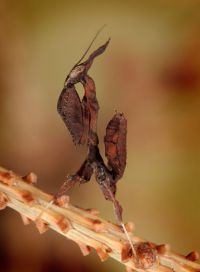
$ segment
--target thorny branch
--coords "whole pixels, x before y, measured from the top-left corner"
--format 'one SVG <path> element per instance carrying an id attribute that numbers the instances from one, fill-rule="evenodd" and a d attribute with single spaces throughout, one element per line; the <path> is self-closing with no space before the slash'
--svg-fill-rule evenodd
<path id="1" fill-rule="evenodd" d="M 200 272 L 200 264 L 195 262 L 198 258 L 198 253 L 192 252 L 185 256 L 174 254 L 170 249 L 169 244 L 158 245 L 147 241 L 132 234 L 133 228 L 133 223 L 127 223 L 126 228 L 129 233 L 137 255 L 135 259 L 130 253 L 130 246 L 127 242 L 125 235 L 119 226 L 111 223 L 97 216 L 98 212 L 94 209 L 84 209 L 73 206 L 69 201 L 69 196 L 62 196 L 57 204 L 53 204 L 48 207 L 46 206 L 54 197 L 46 193 L 34 186 L 37 180 L 36 174 L 31 173 L 23 177 L 21 177 L 13 172 L 0 167 L 0 210 L 7 206 L 19 212 L 25 225 L 30 224 L 31 222 L 35 223 L 40 233 L 44 232 L 50 228 L 77 243 L 81 250 L 84 256 L 89 254 L 93 247 L 103 262 L 109 257 L 113 258 L 119 262 L 126 266 L 127 271 L 170 272 L 170 271 L 181 272 Z M 38 219 L 39 213 L 42 216 Z"/>

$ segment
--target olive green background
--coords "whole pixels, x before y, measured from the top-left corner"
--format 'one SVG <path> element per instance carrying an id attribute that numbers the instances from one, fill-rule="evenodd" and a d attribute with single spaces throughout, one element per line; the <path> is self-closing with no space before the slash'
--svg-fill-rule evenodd
<path id="1" fill-rule="evenodd" d="M 57 99 L 62 89 L 64 80 L 68 72 L 81 56 L 98 29 L 103 25 L 107 25 L 94 43 L 91 52 L 111 37 L 111 41 L 105 53 L 95 60 L 90 73 L 95 81 L 100 106 L 98 128 L 102 154 L 104 154 L 103 138 L 106 125 L 116 110 L 124 113 L 128 120 L 127 157 L 127 166 L 124 177 L 118 184 L 117 197 L 124 209 L 124 221 L 134 221 L 136 228 L 136 234 L 158 243 L 169 243 L 174 251 L 186 254 L 192 250 L 200 250 L 200 84 L 200 1 L 194 1 L 92 1 L 41 1 L 29 0 L 7 1 L 1 0 L 0 5 L 0 137 L 1 165 L 23 175 L 33 170 L 39 177 L 38 186 L 48 192 L 55 193 L 68 173 L 74 173 L 83 161 L 86 151 L 84 147 L 74 147 L 70 136 L 56 110 Z M 77 245 L 52 231 L 39 235 L 34 225 L 24 227 L 19 215 L 9 209 L 0 212 L 0 271 L 9 272 L 19 272 L 107 271 L 124 271 L 124 267 L 111 259 L 102 264 L 94 252 L 83 258 Z M 74 188 L 70 193 L 72 203 L 86 208 L 93 207 L 99 209 L 102 217 L 115 222 L 111 203 L 105 200 L 96 183 L 92 181 L 82 186 Z M 79 94 L 84 93 L 78 85 Z"/>

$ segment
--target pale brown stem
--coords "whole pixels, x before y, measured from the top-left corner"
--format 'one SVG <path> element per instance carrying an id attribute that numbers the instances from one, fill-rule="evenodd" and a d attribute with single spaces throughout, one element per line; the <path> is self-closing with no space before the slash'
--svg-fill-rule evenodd
<path id="1" fill-rule="evenodd" d="M 69 196 L 61 197 L 56 204 L 47 205 L 52 200 L 53 196 L 42 191 L 33 185 L 36 181 L 36 176 L 32 173 L 24 177 L 21 177 L 13 172 L 0 167 L 0 210 L 7 206 L 19 212 L 22 217 L 24 224 L 35 222 L 37 229 L 42 233 L 50 228 L 54 230 L 67 238 L 76 242 L 84 255 L 88 255 L 93 247 L 103 262 L 110 256 L 127 267 L 127 271 L 170 272 L 170 271 L 181 272 L 194 272 L 200 271 L 200 264 L 195 262 L 199 255 L 195 252 L 188 254 L 186 257 L 172 253 L 168 245 L 158 245 L 149 242 L 132 234 L 133 227 L 132 223 L 125 225 L 134 246 L 137 257 L 131 256 L 130 246 L 122 229 L 117 225 L 111 223 L 97 216 L 97 211 L 94 209 L 87 210 L 75 207 L 69 202 Z M 39 214 L 42 216 L 38 219 Z"/>

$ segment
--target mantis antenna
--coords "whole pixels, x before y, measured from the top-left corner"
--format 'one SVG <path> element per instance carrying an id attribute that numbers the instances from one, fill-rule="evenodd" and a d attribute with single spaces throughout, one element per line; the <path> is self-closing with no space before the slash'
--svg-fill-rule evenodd
<path id="1" fill-rule="evenodd" d="M 100 33 L 106 26 L 106 24 L 104 24 L 96 33 L 94 37 L 90 43 L 88 47 L 80 59 L 74 66 L 74 67 L 78 65 L 84 58 L 90 49 L 92 45 Z"/>

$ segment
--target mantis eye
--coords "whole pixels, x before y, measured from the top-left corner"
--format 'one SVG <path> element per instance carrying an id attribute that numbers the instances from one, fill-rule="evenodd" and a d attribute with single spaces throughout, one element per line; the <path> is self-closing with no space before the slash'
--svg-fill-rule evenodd
<path id="1" fill-rule="evenodd" d="M 84 65 L 81 65 L 77 66 L 72 70 L 70 74 L 70 78 L 73 79 L 77 78 L 82 72 L 83 74 L 83 72 L 85 69 Z"/>

